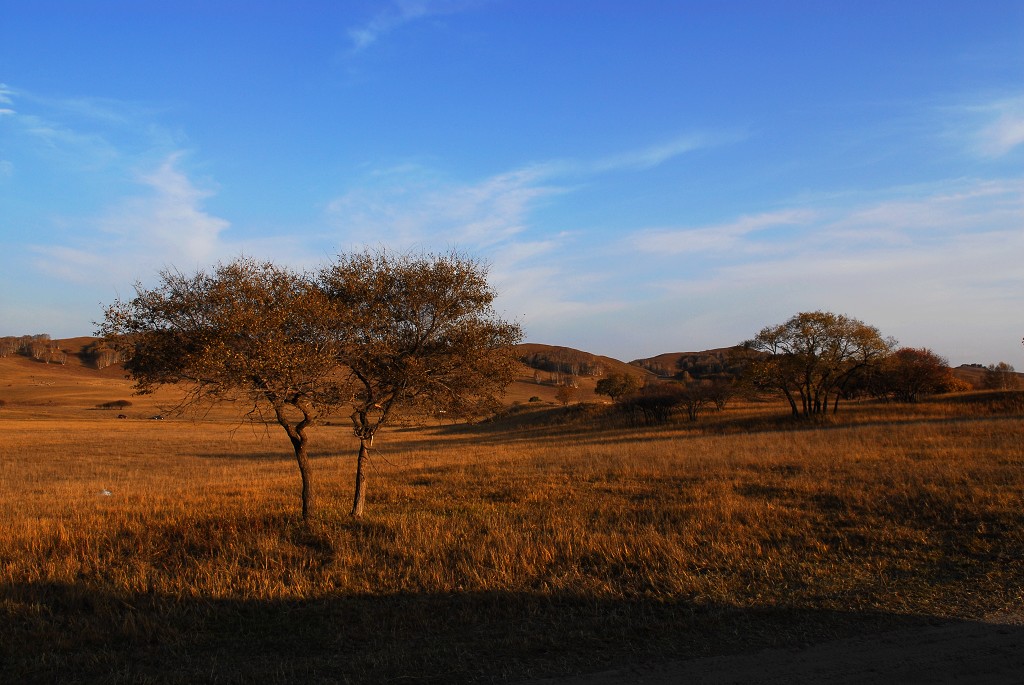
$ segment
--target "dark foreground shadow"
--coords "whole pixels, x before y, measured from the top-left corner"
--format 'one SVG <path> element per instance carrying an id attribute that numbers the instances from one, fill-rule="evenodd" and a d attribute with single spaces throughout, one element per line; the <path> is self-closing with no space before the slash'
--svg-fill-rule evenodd
<path id="1" fill-rule="evenodd" d="M 342 596 L 296 601 L 240 601 L 140 593 L 122 595 L 75 584 L 22 584 L 0 587 L 0 683 L 400 683 L 513 682 L 634 668 L 654 668 L 673 661 L 752 653 L 769 648 L 790 649 L 898 629 L 949 625 L 928 617 L 799 609 L 751 609 L 687 602 L 664 602 L 651 599 L 606 600 L 587 597 L 513 593 L 411 594 L 384 596 Z M 1024 644 L 1024 627 L 1000 625 L 990 629 L 1010 638 Z"/>

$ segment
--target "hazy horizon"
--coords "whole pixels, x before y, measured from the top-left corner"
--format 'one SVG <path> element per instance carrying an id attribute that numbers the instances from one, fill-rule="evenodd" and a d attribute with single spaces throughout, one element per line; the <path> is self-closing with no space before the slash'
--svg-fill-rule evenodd
<path id="1" fill-rule="evenodd" d="M 182 3 L 160 9 L 121 2 L 44 2 L 7 7 L 0 28 L 0 238 L 0 335 L 48 333 L 57 338 L 91 335 L 102 306 L 169 266 L 189 271 L 244 254 L 299 268 L 316 267 L 339 252 L 363 247 L 435 251 L 460 250 L 489 262 L 500 314 L 523 323 L 528 341 L 572 347 L 622 360 L 733 345 L 801 311 L 822 309 L 857 317 L 908 346 L 930 348 L 957 364 L 1005 361 L 1024 369 L 1024 5 L 1018 2 L 862 3 L 853 6 L 744 2 L 552 3 L 468 0 L 274 4 Z"/>

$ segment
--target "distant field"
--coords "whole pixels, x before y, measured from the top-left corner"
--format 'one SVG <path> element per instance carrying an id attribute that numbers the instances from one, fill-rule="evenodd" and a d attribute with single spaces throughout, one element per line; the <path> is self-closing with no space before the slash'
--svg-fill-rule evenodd
<path id="1" fill-rule="evenodd" d="M 525 403 L 503 419 L 483 424 L 389 429 L 375 444 L 365 521 L 348 518 L 355 445 L 343 423 L 320 427 L 312 437 L 320 515 L 307 526 L 298 519 L 298 472 L 281 429 L 240 423 L 237 410 L 223 408 L 202 420 L 150 420 L 160 402 L 128 395 L 123 379 L 0 359 L 0 502 L 0 682 L 437 682 L 510 681 L 671 659 L 810 644 L 831 638 L 948 618 L 975 619 L 1021 612 L 1024 602 L 1024 433 L 1018 394 L 969 394 L 913 406 L 853 404 L 830 423 L 809 427 L 790 421 L 782 404 L 737 404 L 700 422 L 634 429 L 604 418 L 600 410 Z M 121 398 L 133 401 L 127 421 L 94 405 Z"/>

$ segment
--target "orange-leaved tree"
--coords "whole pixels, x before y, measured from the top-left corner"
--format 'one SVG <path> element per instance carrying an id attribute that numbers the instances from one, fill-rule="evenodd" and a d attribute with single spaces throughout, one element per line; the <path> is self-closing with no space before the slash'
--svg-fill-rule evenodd
<path id="1" fill-rule="evenodd" d="M 362 515 L 365 498 L 365 466 L 375 433 L 399 411 L 417 406 L 454 415 L 470 415 L 493 407 L 513 376 L 516 363 L 512 347 L 522 337 L 519 325 L 501 320 L 492 309 L 493 293 L 481 263 L 458 255 L 397 256 L 367 252 L 341 256 L 316 274 L 298 273 L 269 263 L 243 258 L 191 275 L 164 270 L 155 288 L 136 287 L 136 297 L 109 305 L 98 332 L 124 355 L 126 370 L 141 393 L 172 383 L 186 390 L 178 410 L 220 400 L 246 398 L 252 402 L 251 417 L 262 417 L 268 409 L 290 438 L 302 480 L 302 516 L 308 519 L 313 509 L 313 488 L 307 430 L 320 419 L 346 406 L 359 444 L 353 516 Z"/>
<path id="2" fill-rule="evenodd" d="M 826 413 L 830 402 L 835 413 L 844 389 L 854 376 L 884 358 L 895 345 L 895 340 L 882 337 L 878 329 L 854 318 L 821 311 L 798 313 L 782 324 L 764 328 L 754 338 L 743 343 L 744 347 L 765 354 L 751 360 L 746 370 L 749 379 L 757 386 L 777 389 L 786 397 L 794 416 L 810 417 Z"/>
<path id="3" fill-rule="evenodd" d="M 125 369 L 140 393 L 148 393 L 162 385 L 176 385 L 185 392 L 175 410 L 182 411 L 225 400 L 246 400 L 250 418 L 260 418 L 269 412 L 288 435 L 301 476 L 302 518 L 310 517 L 314 504 L 307 429 L 333 410 L 343 397 L 344 379 L 337 368 L 337 339 L 329 326 L 332 304 L 309 276 L 267 263 L 241 258 L 189 276 L 169 269 L 159 273 L 159 283 L 151 289 L 136 285 L 136 297 L 126 301 L 118 300 L 108 307 L 97 332 L 125 358 Z"/>
<path id="4" fill-rule="evenodd" d="M 493 308 L 495 293 L 488 283 L 484 264 L 456 253 L 437 255 L 395 255 L 382 251 L 343 255 L 319 273 L 319 285 L 332 304 L 332 323 L 338 364 L 349 382 L 346 398 L 355 437 L 359 440 L 352 516 L 362 516 L 365 504 L 367 462 L 376 432 L 400 411 L 413 409 L 450 416 L 471 415 L 493 409 L 506 386 L 513 380 L 517 363 L 513 347 L 523 336 L 520 325 L 500 319 Z"/>

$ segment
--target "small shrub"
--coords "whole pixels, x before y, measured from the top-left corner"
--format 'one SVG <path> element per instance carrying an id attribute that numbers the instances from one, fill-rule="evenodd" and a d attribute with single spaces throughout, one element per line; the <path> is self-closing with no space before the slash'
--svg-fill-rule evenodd
<path id="1" fill-rule="evenodd" d="M 128 407 L 132 405 L 131 401 L 125 400 L 116 400 L 103 403 L 97 405 L 97 408 L 108 410 L 119 409 L 123 409 Z"/>

